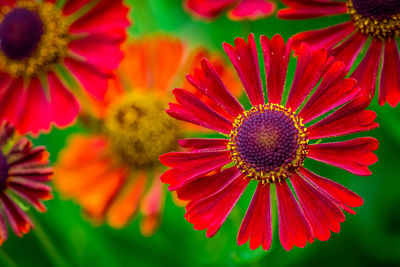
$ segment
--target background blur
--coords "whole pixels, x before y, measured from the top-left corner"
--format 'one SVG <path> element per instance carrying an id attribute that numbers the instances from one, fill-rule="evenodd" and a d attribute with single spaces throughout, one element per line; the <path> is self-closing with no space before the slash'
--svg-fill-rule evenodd
<path id="1" fill-rule="evenodd" d="M 381 127 L 369 133 L 380 141 L 380 147 L 378 151 L 379 162 L 372 166 L 373 175 L 366 177 L 358 177 L 341 170 L 316 163 L 311 160 L 306 161 L 306 165 L 319 174 L 337 181 L 362 196 L 365 202 L 362 207 L 356 208 L 357 214 L 352 216 L 348 214 L 339 234 L 335 234 L 326 242 L 315 241 L 304 248 L 295 248 L 288 253 L 280 246 L 276 222 L 272 247 L 267 253 L 260 248 L 252 252 L 246 244 L 240 247 L 236 245 L 237 232 L 253 193 L 254 186 L 248 189 L 219 232 L 214 238 L 209 239 L 205 237 L 205 232 L 193 230 L 192 225 L 184 219 L 184 208 L 175 206 L 168 193 L 161 229 L 151 238 L 142 237 L 139 231 L 138 220 L 133 221 L 126 229 L 114 230 L 107 226 L 95 227 L 83 218 L 80 208 L 71 201 L 63 201 L 55 191 L 55 200 L 46 202 L 49 211 L 43 215 L 32 210 L 28 213 L 33 217 L 36 229 L 21 239 L 10 233 L 9 238 L 0 249 L 0 266 L 174 266 L 238 266 L 242 265 L 259 266 L 308 266 L 312 265 L 335 266 L 400 265 L 400 184 L 398 171 L 400 155 L 400 108 L 393 109 L 388 106 L 379 107 L 375 98 L 370 109 L 377 111 Z M 309 29 L 319 28 L 347 19 L 346 15 L 342 17 L 315 19 L 304 21 L 281 21 L 273 17 L 251 22 L 232 22 L 225 15 L 212 22 L 205 22 L 194 19 L 183 10 L 181 0 L 129 0 L 133 22 L 129 32 L 131 38 L 158 33 L 170 33 L 183 39 L 194 45 L 201 45 L 222 53 L 222 42 L 233 43 L 235 37 L 247 37 L 250 32 L 254 32 L 257 40 L 261 34 L 271 37 L 279 32 L 285 40 L 295 33 Z M 63 147 L 69 134 L 76 132 L 83 131 L 79 123 L 67 129 L 54 129 L 51 133 L 42 135 L 34 140 L 35 145 L 46 145 L 51 154 L 52 163 L 57 160 L 57 154 Z M 288 78 L 293 76 L 293 59 Z"/>

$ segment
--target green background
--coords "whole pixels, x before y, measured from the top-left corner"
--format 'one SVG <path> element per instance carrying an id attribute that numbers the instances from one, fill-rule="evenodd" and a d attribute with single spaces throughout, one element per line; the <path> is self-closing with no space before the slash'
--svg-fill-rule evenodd
<path id="1" fill-rule="evenodd" d="M 344 171 L 308 160 L 305 166 L 326 177 L 331 178 L 356 192 L 364 198 L 365 203 L 362 207 L 356 208 L 357 215 L 347 215 L 339 234 L 333 233 L 331 238 L 326 242 L 316 241 L 312 244 L 286 252 L 280 245 L 276 222 L 272 247 L 267 253 L 261 249 L 251 251 L 246 244 L 240 247 L 236 245 L 237 232 L 254 190 L 254 185 L 250 186 L 217 235 L 211 239 L 205 238 L 205 232 L 193 230 L 192 225 L 183 219 L 184 209 L 174 205 L 168 193 L 161 229 L 149 239 L 140 235 L 137 218 L 126 229 L 114 230 L 107 226 L 93 227 L 82 215 L 80 208 L 71 201 L 63 201 L 55 191 L 55 199 L 47 202 L 48 213 L 40 214 L 33 210 L 29 211 L 36 225 L 36 229 L 21 239 L 10 232 L 9 238 L 0 249 L 0 266 L 211 266 L 215 265 L 230 266 L 246 265 L 257 266 L 309 266 L 313 265 L 336 266 L 400 265 L 400 196 L 398 168 L 399 164 L 400 138 L 399 109 L 392 109 L 387 105 L 383 107 L 378 106 L 375 98 L 370 108 L 378 113 L 377 119 L 381 127 L 366 134 L 376 137 L 380 142 L 380 147 L 377 153 L 380 162 L 371 167 L 373 175 L 366 177 L 359 177 L 349 174 Z M 345 15 L 333 18 L 315 19 L 304 21 L 282 21 L 272 17 L 253 22 L 234 22 L 223 16 L 212 22 L 205 22 L 194 19 L 182 10 L 181 0 L 131 0 L 133 25 L 129 30 L 130 35 L 136 37 L 160 32 L 174 34 L 195 45 L 201 45 L 222 53 L 221 42 L 233 43 L 235 37 L 246 37 L 252 31 L 257 37 L 262 34 L 271 37 L 279 32 L 285 39 L 298 32 L 330 25 L 349 18 Z M 34 140 L 35 145 L 46 145 L 51 153 L 52 162 L 57 161 L 57 154 L 65 144 L 68 135 L 82 130 L 79 123 L 67 129 L 54 129 L 51 133 L 42 135 Z M 293 59 L 288 76 L 292 78 L 295 64 Z M 289 77 L 287 84 L 292 83 Z"/>

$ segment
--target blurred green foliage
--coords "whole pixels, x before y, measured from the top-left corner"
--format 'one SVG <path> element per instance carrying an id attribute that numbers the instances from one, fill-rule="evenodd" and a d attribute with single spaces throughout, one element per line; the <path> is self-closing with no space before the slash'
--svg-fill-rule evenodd
<path id="1" fill-rule="evenodd" d="M 250 186 L 217 235 L 211 239 L 205 238 L 205 231 L 195 231 L 184 218 L 184 208 L 175 206 L 168 194 L 161 228 L 153 237 L 145 238 L 139 233 L 138 220 L 133 221 L 126 229 L 114 230 L 107 226 L 93 227 L 82 215 L 80 208 L 71 201 L 64 201 L 55 191 L 55 199 L 47 202 L 48 212 L 44 214 L 39 214 L 32 210 L 28 213 L 33 216 L 37 228 L 21 239 L 10 233 L 10 237 L 0 249 L 0 266 L 215 266 L 238 266 L 242 265 L 261 266 L 361 266 L 400 265 L 400 185 L 397 167 L 400 148 L 400 108 L 378 107 L 376 98 L 370 108 L 377 111 L 381 127 L 367 134 L 379 138 L 380 146 L 378 152 L 379 162 L 372 167 L 373 175 L 366 177 L 357 177 L 344 171 L 308 160 L 305 165 L 320 174 L 337 181 L 361 195 L 366 202 L 362 207 L 356 208 L 357 214 L 353 216 L 347 214 L 347 219 L 342 225 L 340 234 L 335 234 L 326 242 L 315 241 L 304 248 L 295 248 L 288 253 L 280 246 L 276 221 L 274 227 L 274 237 L 271 250 L 266 252 L 261 249 L 251 251 L 246 244 L 240 247 L 236 245 L 237 232 L 254 190 L 254 185 Z M 233 43 L 235 36 L 246 37 L 252 31 L 257 37 L 262 34 L 269 36 L 279 33 L 286 39 L 297 32 L 330 25 L 345 20 L 347 16 L 300 21 L 282 21 L 273 17 L 253 22 L 233 22 L 223 16 L 212 22 L 205 22 L 194 19 L 182 10 L 182 0 L 129 0 L 132 10 L 133 25 L 129 30 L 131 38 L 162 32 L 176 35 L 195 45 L 203 45 L 222 54 L 222 42 Z M 82 131 L 79 123 L 67 129 L 53 129 L 50 133 L 42 135 L 34 140 L 35 145 L 46 145 L 51 153 L 52 162 L 57 161 L 57 154 L 65 144 L 68 135 Z M 289 71 L 293 74 L 295 64 L 291 63 Z"/>

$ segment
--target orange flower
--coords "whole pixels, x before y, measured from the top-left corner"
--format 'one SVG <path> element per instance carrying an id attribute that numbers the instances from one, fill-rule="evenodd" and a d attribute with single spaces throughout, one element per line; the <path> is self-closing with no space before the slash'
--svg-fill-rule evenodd
<path id="1" fill-rule="evenodd" d="M 201 59 L 205 56 L 211 57 L 220 75 L 225 77 L 231 90 L 235 92 L 240 92 L 240 83 L 236 79 L 232 69 L 227 69 L 222 59 L 216 55 L 211 55 L 205 49 L 199 48 L 193 49 L 179 39 L 165 36 L 156 36 L 133 41 L 126 45 L 124 49 L 126 55 L 117 72 L 116 78 L 111 81 L 104 102 L 92 101 L 82 117 L 91 132 L 89 135 L 76 135 L 71 137 L 67 146 L 60 154 L 59 161 L 55 168 L 55 185 L 64 196 L 73 199 L 82 206 L 85 212 L 94 222 L 101 223 L 105 221 L 114 228 L 122 228 L 138 213 L 142 213 L 141 230 L 143 235 L 152 235 L 160 224 L 166 190 L 158 179 L 164 168 L 158 162 L 159 155 L 177 148 L 176 139 L 184 135 L 185 128 L 167 116 L 164 111 L 169 101 L 169 94 L 175 86 L 188 86 L 187 82 L 179 78 L 182 74 L 192 72 L 199 68 Z M 197 94 L 201 99 L 206 99 L 206 95 Z"/>

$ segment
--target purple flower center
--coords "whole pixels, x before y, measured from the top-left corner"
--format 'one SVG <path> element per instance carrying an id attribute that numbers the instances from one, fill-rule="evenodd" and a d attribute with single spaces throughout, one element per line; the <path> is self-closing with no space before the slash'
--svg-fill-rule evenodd
<path id="1" fill-rule="evenodd" d="M 374 18 L 379 20 L 392 18 L 394 14 L 395 15 L 400 13 L 400 0 L 352 0 L 354 9 L 358 12 L 357 13 L 365 17 L 369 17 Z"/>
<path id="2" fill-rule="evenodd" d="M 295 159 L 297 150 L 300 147 L 297 141 L 299 132 L 291 118 L 286 115 L 283 111 L 277 110 L 267 110 L 262 113 L 256 113 L 244 120 L 237 132 L 237 150 L 240 154 L 242 159 L 250 166 L 258 172 L 262 172 L 267 173 L 272 171 L 286 163 L 290 163 Z"/>
<path id="3" fill-rule="evenodd" d="M 6 187 L 6 183 L 7 181 L 9 168 L 7 162 L 6 158 L 2 153 L 0 150 L 0 191 L 4 190 Z"/>
<path id="4" fill-rule="evenodd" d="M 9 58 L 15 60 L 21 60 L 30 56 L 35 50 L 43 34 L 43 24 L 38 14 L 25 8 L 15 8 L 7 14 L 4 17 L 0 25 L 0 47 L 4 54 Z"/>

